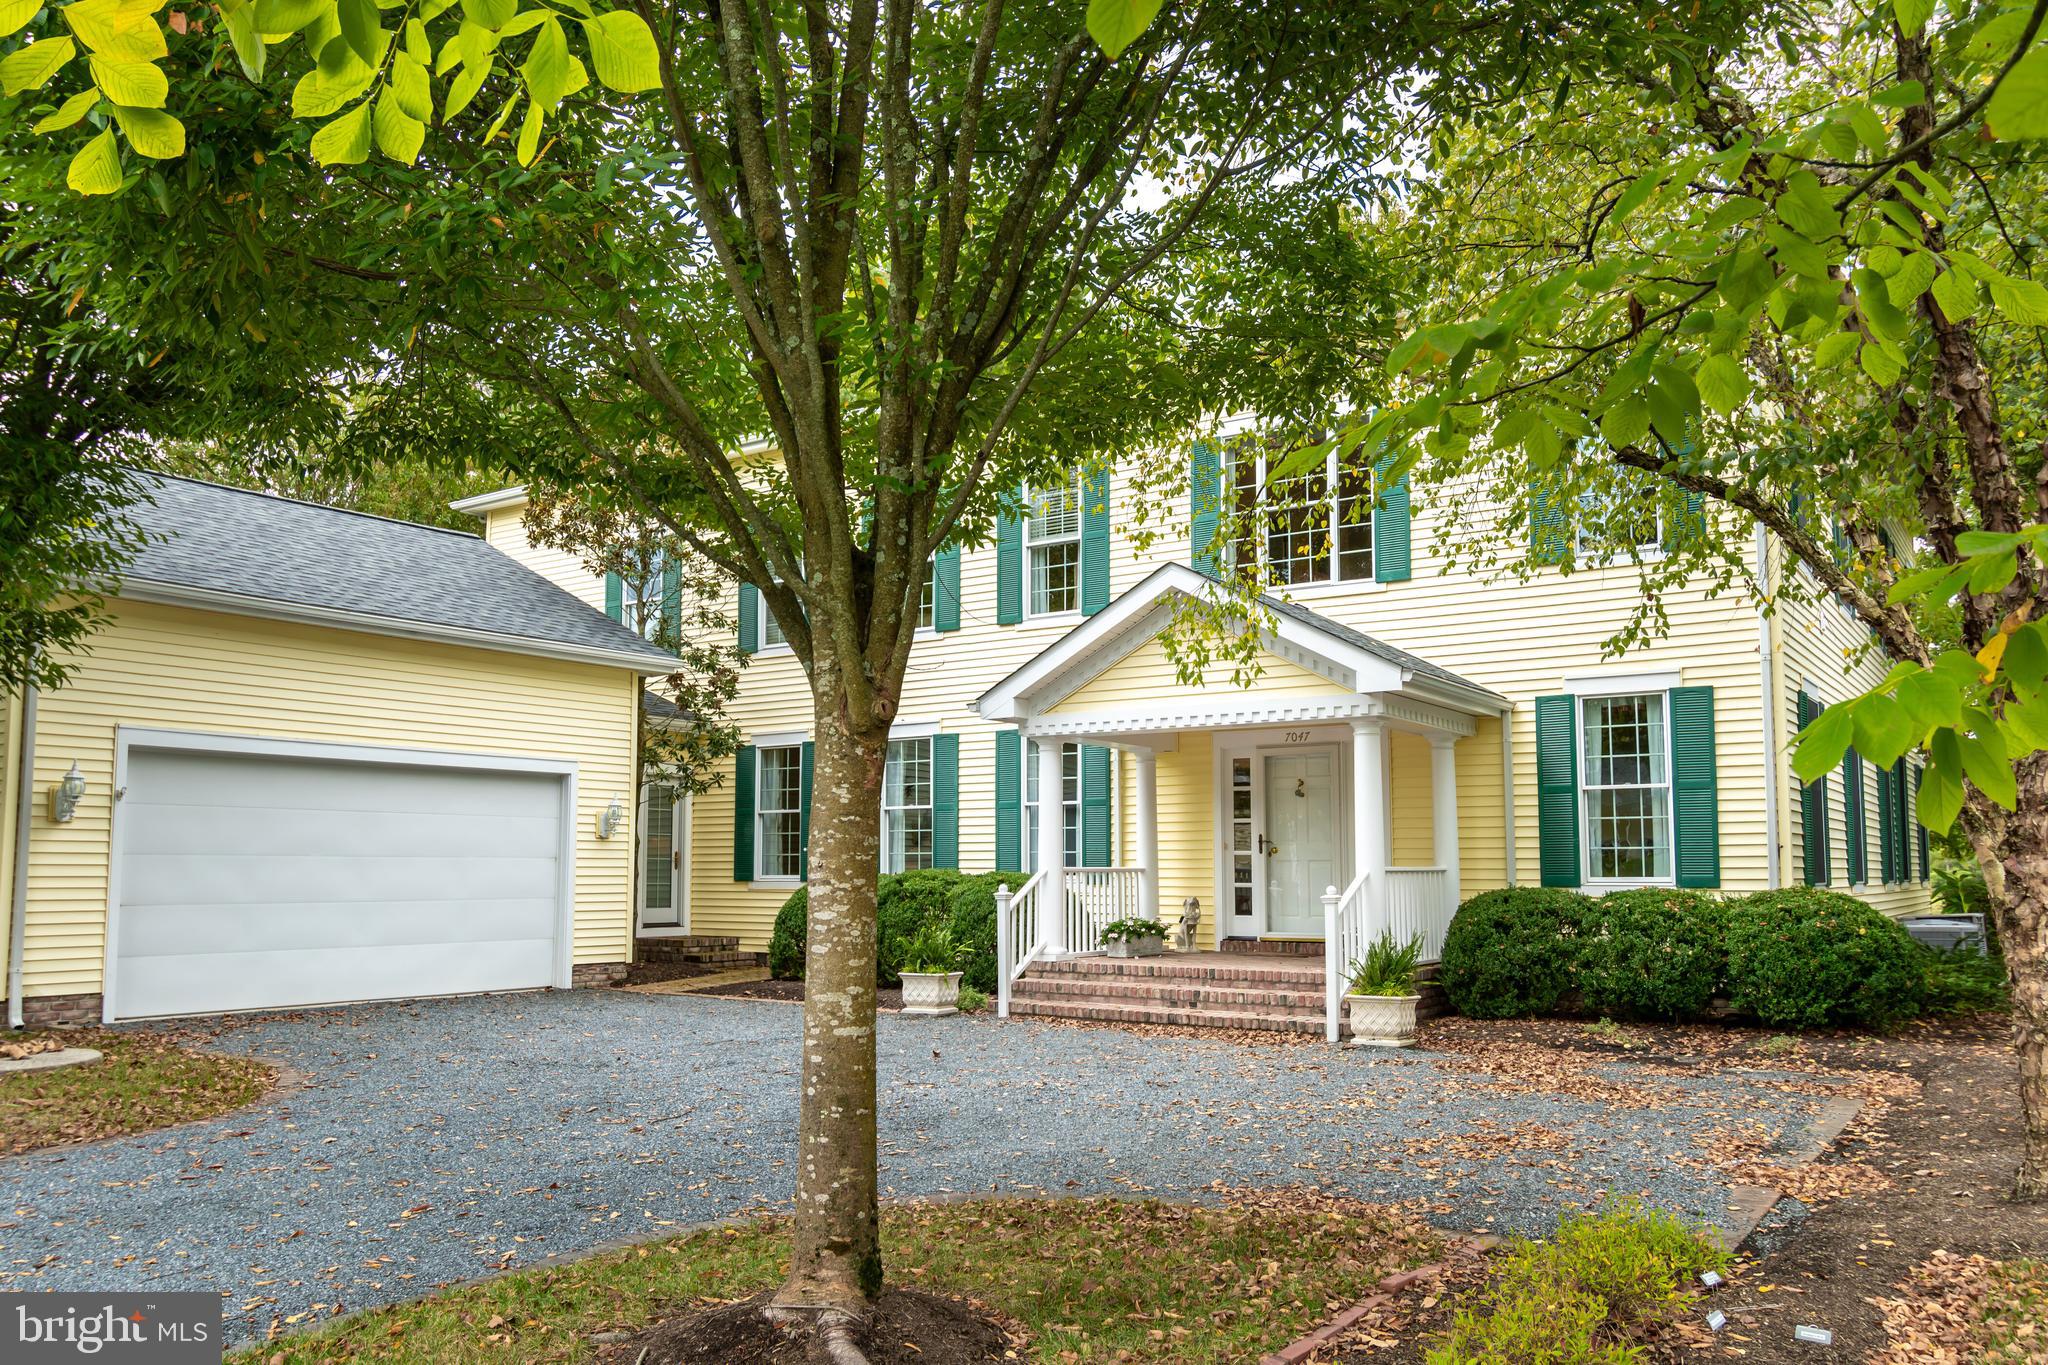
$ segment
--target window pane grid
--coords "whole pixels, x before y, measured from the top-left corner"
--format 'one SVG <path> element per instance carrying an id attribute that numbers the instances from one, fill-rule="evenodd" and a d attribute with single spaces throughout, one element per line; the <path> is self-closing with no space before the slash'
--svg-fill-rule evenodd
<path id="1" fill-rule="evenodd" d="M 1286 586 L 1342 580 L 1366 580 L 1373 577 L 1372 534 L 1373 477 L 1368 467 L 1339 463 L 1332 452 L 1324 468 L 1281 478 L 1271 477 L 1271 467 L 1285 457 L 1253 452 L 1242 455 L 1231 465 L 1232 519 L 1229 536 L 1234 563 L 1243 566 L 1259 558 L 1267 583 Z"/>
<path id="2" fill-rule="evenodd" d="M 1033 491 L 1029 496 L 1026 524 L 1030 585 L 1030 611 L 1033 615 L 1077 611 L 1080 605 L 1080 544 L 1081 503 L 1077 479 L 1058 487 Z"/>
<path id="3" fill-rule="evenodd" d="M 1670 878 L 1672 842 L 1668 756 L 1663 696 L 1645 695 L 1586 699 L 1582 705 L 1583 753 L 1581 779 L 1585 809 L 1588 862 L 1591 878 L 1598 880 L 1658 880 Z"/>
<path id="4" fill-rule="evenodd" d="M 1062 829 L 1065 867 L 1080 867 L 1080 774 L 1079 745 L 1070 743 L 1062 745 Z M 1039 816 L 1038 744 L 1026 745 L 1024 756 L 1025 774 L 1022 817 L 1025 872 L 1036 872 L 1040 867 L 1038 845 L 1040 827 Z"/>
<path id="5" fill-rule="evenodd" d="M 935 563 L 927 562 L 924 571 L 919 601 L 918 616 L 918 627 L 925 629 L 933 629 L 935 621 Z"/>
<path id="6" fill-rule="evenodd" d="M 801 791 L 801 749 L 797 745 L 762 748 L 758 755 L 757 809 L 759 874 L 765 877 L 798 877 L 802 874 Z"/>
<path id="7" fill-rule="evenodd" d="M 883 804 L 883 859 L 885 872 L 933 867 L 932 744 L 929 736 L 890 742 L 885 765 Z"/>

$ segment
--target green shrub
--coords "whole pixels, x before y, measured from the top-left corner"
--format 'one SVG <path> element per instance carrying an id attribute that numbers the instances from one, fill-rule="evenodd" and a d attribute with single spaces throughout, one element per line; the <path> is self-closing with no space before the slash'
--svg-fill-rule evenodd
<path id="1" fill-rule="evenodd" d="M 1480 1018 L 1521 1017 L 1550 1011 L 1572 983 L 1578 937 L 1591 900 L 1579 893 L 1563 889 L 1518 887 L 1481 893 L 1460 906 L 1448 930 L 1441 957 L 1441 981 L 1453 1006 L 1468 1016 Z"/>
<path id="2" fill-rule="evenodd" d="M 768 963 L 771 976 L 777 979 L 800 979 L 804 978 L 807 937 L 807 888 L 800 887 L 790 895 L 777 914 L 769 945 Z"/>
<path id="3" fill-rule="evenodd" d="M 995 917 L 995 893 L 999 886 L 1006 885 L 1014 892 L 1028 880 L 1029 874 L 1018 872 L 993 872 L 962 876 L 952 895 L 950 906 L 950 927 L 955 943 L 969 954 L 964 965 L 963 988 L 970 987 L 984 995 L 996 992 L 998 968 Z"/>
<path id="4" fill-rule="evenodd" d="M 1727 905 L 1721 899 L 1694 891 L 1661 888 L 1613 892 L 1601 898 L 1591 910 L 1579 943 L 1577 978 L 1588 1011 L 1636 1019 L 1682 1020 L 1702 1014 L 1725 981 Z"/>
<path id="5" fill-rule="evenodd" d="M 981 991 L 963 982 L 956 999 L 956 1008 L 963 1013 L 975 1013 L 987 1007 L 989 997 Z"/>
<path id="6" fill-rule="evenodd" d="M 1980 954 L 1971 949 L 1949 952 L 1923 947 L 1923 1012 L 1933 1015 L 1963 1015 L 2006 1010 L 2010 1007 L 2006 969 L 2001 956 Z"/>
<path id="7" fill-rule="evenodd" d="M 1352 962 L 1347 969 L 1349 993 L 1362 996 L 1403 997 L 1413 994 L 1422 950 L 1421 936 L 1413 936 L 1404 943 L 1396 940 L 1389 929 L 1383 932 L 1369 945 L 1363 958 Z"/>
<path id="8" fill-rule="evenodd" d="M 1731 903 L 1727 936 L 1729 986 L 1734 1005 L 1772 1027 L 1806 1029 L 1846 1025 L 1881 1026 L 1915 1015 L 1923 994 L 1923 951 L 1897 923 L 1855 897 L 1818 888 L 1798 887 L 1752 894 Z"/>
<path id="9" fill-rule="evenodd" d="M 1698 1295 L 1692 1284 L 1700 1271 L 1725 1269 L 1729 1257 L 1673 1215 L 1630 1201 L 1614 1201 L 1595 1215 L 1565 1218 L 1551 1242 L 1518 1242 L 1496 1264 L 1494 1279 L 1474 1304 L 1460 1309 L 1445 1340 L 1427 1355 L 1428 1365 L 1626 1365 L 1646 1359 L 1643 1344 L 1650 1332 L 1688 1310 Z"/>

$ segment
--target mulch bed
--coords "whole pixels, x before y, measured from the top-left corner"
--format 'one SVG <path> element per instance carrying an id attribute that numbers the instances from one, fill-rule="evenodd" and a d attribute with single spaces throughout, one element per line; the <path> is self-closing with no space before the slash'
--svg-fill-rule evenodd
<path id="1" fill-rule="evenodd" d="M 770 980 L 736 983 L 730 985 L 706 988 L 698 994 L 757 999 L 765 999 L 801 1002 L 804 996 L 804 982 L 800 980 Z M 900 987 L 881 987 L 876 992 L 877 1009 L 884 1011 L 896 1011 L 902 1008 L 902 992 Z"/>
<path id="2" fill-rule="evenodd" d="M 811 1333 L 772 1324 L 761 1311 L 771 1295 L 765 1292 L 741 1301 L 708 1308 L 658 1324 L 613 1347 L 604 1357 L 608 1365 L 799 1365 L 813 1358 Z M 1021 1339 L 986 1310 L 963 1300 L 907 1289 L 886 1289 L 860 1345 L 871 1365 L 976 1365 L 1016 1358 Z"/>
<path id="3" fill-rule="evenodd" d="M 1879 1358 L 1938 1361 L 1933 1343 L 1898 1342 L 1885 1327 L 1916 1321 L 1911 1306 L 1940 1294 L 1943 1277 L 1927 1270 L 1979 1255 L 1997 1260 L 2048 1255 L 2048 1205 L 2017 1205 L 2007 1199 L 2023 1131 L 2016 1092 L 2016 1066 L 2002 1017 L 1925 1022 L 1893 1035 L 1804 1035 L 1794 1046 L 1774 1041 L 1767 1031 L 1705 1026 L 1630 1025 L 1627 1047 L 1590 1034 L 1576 1021 L 1542 1020 L 1497 1025 L 1459 1019 L 1428 1026 L 1422 1046 L 1460 1053 L 1540 1085 L 1565 1080 L 1571 1058 L 1609 1060 L 1620 1054 L 1678 1074 L 1731 1065 L 1793 1072 L 1814 1068 L 1860 1075 L 1868 1108 L 1817 1161 L 1796 1169 L 1805 1205 L 1782 1200 L 1746 1245 L 1727 1285 L 1706 1295 L 1697 1312 L 1720 1308 L 1729 1320 L 1717 1336 L 1695 1320 L 1684 1325 L 1685 1358 L 1839 1365 Z M 1353 1365 L 1403 1365 L 1421 1361 L 1465 1293 L 1484 1285 L 1483 1268 L 1468 1262 L 1443 1281 L 1413 1288 L 1316 1359 Z M 1801 1323 L 1833 1331 L 1831 1346 L 1797 1341 L 1792 1332 Z M 1768 1173 L 1753 1162 L 1722 1166 L 1743 1179 Z M 1626 1088 L 1582 1078 L 1590 1090 Z"/>

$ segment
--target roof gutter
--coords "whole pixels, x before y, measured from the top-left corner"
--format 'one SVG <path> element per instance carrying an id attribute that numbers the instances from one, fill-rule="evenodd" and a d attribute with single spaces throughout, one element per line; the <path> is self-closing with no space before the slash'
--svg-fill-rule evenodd
<path id="1" fill-rule="evenodd" d="M 674 660 L 653 653 L 610 649 L 440 624 L 408 621 L 382 615 L 306 605 L 242 594 L 129 577 L 123 581 L 119 596 L 125 599 L 422 640 L 581 663 L 625 668 L 647 677 L 674 672 Z"/>
<path id="2" fill-rule="evenodd" d="M 526 485 L 516 485 L 510 487 L 454 500 L 448 504 L 451 510 L 476 515 L 482 515 L 492 511 L 521 504 L 529 500 L 529 493 Z"/>
<path id="3" fill-rule="evenodd" d="M 32 682 L 24 686 L 19 753 L 19 780 L 16 795 L 16 825 L 10 908 L 10 929 L 7 966 L 7 995 L 8 1027 L 21 1028 L 25 1021 L 23 1002 L 24 942 L 28 893 L 29 847 L 33 813 L 33 780 L 37 726 L 38 690 Z"/>

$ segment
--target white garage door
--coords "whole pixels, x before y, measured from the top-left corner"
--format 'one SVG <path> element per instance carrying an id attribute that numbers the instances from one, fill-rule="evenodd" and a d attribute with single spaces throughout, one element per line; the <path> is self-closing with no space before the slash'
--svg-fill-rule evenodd
<path id="1" fill-rule="evenodd" d="M 539 987 L 555 984 L 563 891 L 560 863 L 564 785 L 561 775 L 138 747 L 129 751 L 125 795 L 119 803 L 119 867 L 111 1009 L 126 1018 Z"/>

